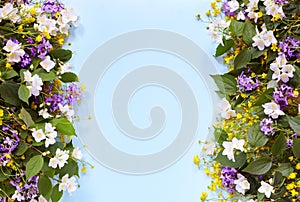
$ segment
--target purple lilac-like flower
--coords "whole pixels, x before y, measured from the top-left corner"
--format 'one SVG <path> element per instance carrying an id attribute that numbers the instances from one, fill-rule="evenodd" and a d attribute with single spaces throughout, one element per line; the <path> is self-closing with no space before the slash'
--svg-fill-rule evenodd
<path id="1" fill-rule="evenodd" d="M 248 92 L 253 90 L 260 86 L 258 79 L 259 78 L 255 78 L 255 82 L 252 77 L 248 77 L 244 74 L 244 70 L 238 77 L 238 81 L 237 79 L 239 89 L 244 92 Z"/>
<path id="2" fill-rule="evenodd" d="M 11 160 L 10 155 L 9 153 L 2 153 L 0 156 L 0 166 L 6 166 L 9 161 Z"/>
<path id="3" fill-rule="evenodd" d="M 27 43 L 32 44 L 34 44 L 34 40 L 30 37 L 29 37 L 26 39 Z"/>
<path id="4" fill-rule="evenodd" d="M 46 98 L 45 102 L 50 105 L 50 111 L 55 111 L 59 109 L 58 105 L 60 104 L 64 105 L 64 98 L 62 94 L 56 93 L 54 94 L 51 95 L 53 96 L 46 97 Z"/>
<path id="5" fill-rule="evenodd" d="M 61 3 L 57 0 L 48 0 L 44 2 L 42 6 L 42 10 L 48 13 L 54 14 L 61 11 L 64 7 L 64 4 Z"/>
<path id="6" fill-rule="evenodd" d="M 7 136 L 5 136 L 0 144 L 0 151 L 3 152 L 10 152 L 14 151 L 17 147 L 20 141 L 20 139 L 16 133 L 15 131 L 11 130 L 6 126 L 4 126 L 3 128 L 2 126 L 2 131 L 7 133 Z"/>
<path id="7" fill-rule="evenodd" d="M 48 53 L 49 53 L 52 47 L 51 43 L 47 40 L 44 37 L 38 46 L 37 44 L 36 50 L 39 58 L 44 59 L 47 54 Z"/>
<path id="8" fill-rule="evenodd" d="M 5 202 L 7 200 L 4 198 L 0 197 L 0 202 Z"/>
<path id="9" fill-rule="evenodd" d="M 24 57 L 21 57 L 21 62 L 20 63 L 22 68 L 24 68 L 31 64 L 32 59 L 31 58 L 28 53 L 26 53 L 22 56 Z"/>
<path id="10" fill-rule="evenodd" d="M 21 177 L 20 176 L 16 176 L 13 180 L 10 180 L 10 184 L 15 187 L 18 192 L 28 201 L 37 197 L 39 192 L 38 187 L 38 181 L 39 177 L 37 176 L 33 176 L 30 178 L 29 178 L 27 183 L 23 185 L 20 185 L 21 179 Z"/>
<path id="11" fill-rule="evenodd" d="M 63 91 L 65 99 L 65 104 L 69 104 L 70 105 L 80 101 L 82 96 L 82 92 L 80 88 L 81 87 L 79 87 L 74 83 L 71 84 L 65 89 Z"/>
<path id="12" fill-rule="evenodd" d="M 292 147 L 293 145 L 293 139 L 287 139 L 286 142 L 286 146 L 288 147 Z"/>
<path id="13" fill-rule="evenodd" d="M 299 48 L 300 42 L 299 40 L 295 38 L 287 37 L 284 41 L 279 43 L 279 46 L 281 50 L 285 55 L 288 60 L 290 59 L 299 58 L 300 58 L 300 50 Z"/>
<path id="14" fill-rule="evenodd" d="M 260 123 L 260 130 L 267 136 L 273 135 L 274 133 L 274 127 L 272 126 L 273 122 L 274 121 L 270 118 L 264 118 Z"/>
<path id="15" fill-rule="evenodd" d="M 281 5 L 285 4 L 289 2 L 288 0 L 274 0 L 275 3 L 279 5 Z"/>
<path id="16" fill-rule="evenodd" d="M 298 138 L 298 133 L 295 133 L 291 136 L 294 138 Z"/>
<path id="17" fill-rule="evenodd" d="M 224 1 L 223 3 L 221 12 L 227 16 L 235 16 L 235 12 L 230 12 L 230 7 L 228 3 L 228 1 Z"/>
<path id="18" fill-rule="evenodd" d="M 225 187 L 227 191 L 231 193 L 235 192 L 235 186 L 234 181 L 236 178 L 237 173 L 238 171 L 234 168 L 232 168 L 224 166 L 223 168 L 222 166 L 221 174 L 220 178 L 222 179 L 222 183 L 224 187 Z"/>
<path id="19" fill-rule="evenodd" d="M 275 88 L 275 91 L 273 93 L 273 97 L 276 103 L 280 105 L 281 110 L 283 110 L 284 107 L 288 105 L 288 98 L 296 96 L 293 93 L 293 88 L 285 84 L 283 84 L 279 87 Z"/>

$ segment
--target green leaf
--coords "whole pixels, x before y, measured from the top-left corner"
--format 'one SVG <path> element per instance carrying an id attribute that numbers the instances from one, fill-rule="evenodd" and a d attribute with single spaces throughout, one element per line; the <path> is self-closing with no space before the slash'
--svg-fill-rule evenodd
<path id="1" fill-rule="evenodd" d="M 50 53 L 50 54 L 53 58 L 58 59 L 63 62 L 66 62 L 70 60 L 72 56 L 72 51 L 63 49 L 54 49 L 56 50 L 52 50 Z"/>
<path id="2" fill-rule="evenodd" d="M 61 80 L 66 83 L 69 82 L 78 82 L 79 80 L 76 74 L 72 72 L 67 72 L 61 75 Z"/>
<path id="3" fill-rule="evenodd" d="M 21 119 L 24 121 L 27 127 L 31 127 L 34 123 L 34 121 L 32 119 L 31 115 L 22 107 L 21 111 L 20 112 Z"/>
<path id="4" fill-rule="evenodd" d="M 55 169 L 51 167 L 49 167 L 49 159 L 45 159 L 43 166 L 41 170 L 44 174 L 45 175 L 51 178 L 53 178 L 55 174 Z"/>
<path id="5" fill-rule="evenodd" d="M 222 145 L 222 144 L 228 137 L 227 133 L 223 130 L 219 128 L 215 128 L 214 131 L 214 136 L 216 141 L 221 145 Z"/>
<path id="6" fill-rule="evenodd" d="M 262 158 L 261 158 L 251 162 L 250 163 L 247 167 L 242 170 L 244 172 L 245 172 L 256 175 L 262 175 L 266 173 L 270 170 L 272 166 L 272 162 L 270 158 L 264 157 Z"/>
<path id="7" fill-rule="evenodd" d="M 256 102 L 255 101 L 254 106 L 260 106 L 272 100 L 273 99 L 272 95 L 274 90 L 275 89 L 272 88 L 268 89 L 260 95 Z"/>
<path id="8" fill-rule="evenodd" d="M 227 156 L 222 155 L 221 151 L 214 160 L 218 162 L 223 166 L 229 166 L 227 167 L 237 168 L 241 167 L 245 164 L 246 160 L 246 155 L 245 153 L 235 154 L 235 162 L 232 161 L 227 158 Z"/>
<path id="9" fill-rule="evenodd" d="M 250 49 L 251 53 L 251 58 L 254 59 L 258 58 L 263 55 L 266 51 L 267 50 L 263 50 L 261 51 L 256 49 L 256 48 L 252 48 Z"/>
<path id="10" fill-rule="evenodd" d="M 294 139 L 293 141 L 293 145 L 292 149 L 294 154 L 297 159 L 300 159 L 300 139 Z"/>
<path id="11" fill-rule="evenodd" d="M 42 60 L 41 59 L 36 57 L 37 58 L 33 58 L 32 61 L 33 69 L 36 69 L 39 65 Z"/>
<path id="12" fill-rule="evenodd" d="M 290 163 L 281 163 L 283 164 L 279 164 L 278 168 L 275 170 L 281 173 L 282 175 L 286 177 L 290 175 L 289 174 L 293 172 L 294 170 Z"/>
<path id="13" fill-rule="evenodd" d="M 37 73 L 42 80 L 43 81 L 51 81 L 56 78 L 56 77 L 55 73 L 51 71 L 48 73 L 46 71 L 44 72 Z"/>
<path id="14" fill-rule="evenodd" d="M 0 86 L 0 92 L 1 98 L 7 103 L 16 106 L 20 106 L 21 104 L 21 102 L 18 96 L 18 92 L 19 86 L 18 84 L 12 81 L 4 81 Z"/>
<path id="15" fill-rule="evenodd" d="M 275 140 L 271 149 L 272 155 L 275 156 L 279 155 L 283 150 L 285 147 L 286 149 L 286 139 L 284 134 L 279 134 L 277 138 Z"/>
<path id="16" fill-rule="evenodd" d="M 48 177 L 44 176 L 40 176 L 38 181 L 38 185 L 39 193 L 40 194 L 45 198 L 48 200 L 50 199 L 52 191 L 52 184 Z"/>
<path id="17" fill-rule="evenodd" d="M 300 116 L 295 117 L 291 117 L 287 116 L 290 127 L 297 133 L 300 134 Z"/>
<path id="18" fill-rule="evenodd" d="M 62 190 L 60 193 L 59 189 L 59 185 L 58 184 L 54 186 L 52 191 L 51 200 L 53 202 L 58 202 L 61 198 L 63 194 Z"/>
<path id="19" fill-rule="evenodd" d="M 42 169 L 44 163 L 44 159 L 43 159 L 42 155 L 37 155 L 33 157 L 27 162 L 26 167 L 26 178 L 27 180 L 31 177 L 38 174 L 41 169 Z"/>
<path id="20" fill-rule="evenodd" d="M 231 32 L 232 33 L 236 36 L 242 36 L 243 34 L 244 26 L 244 22 L 242 22 L 235 20 L 231 20 L 231 22 L 229 28 Z"/>
<path id="21" fill-rule="evenodd" d="M 247 49 L 243 49 L 245 50 L 240 51 L 238 55 L 236 57 L 234 61 L 234 67 L 235 69 L 239 69 L 245 67 L 246 67 L 246 66 L 251 60 L 251 54 L 252 56 L 251 50 Z"/>
<path id="22" fill-rule="evenodd" d="M 69 177 L 76 175 L 79 176 L 78 169 L 79 171 L 77 162 L 72 159 L 68 159 L 68 160 L 67 164 L 64 165 L 59 171 L 59 173 L 58 171 L 60 177 L 62 177 L 66 174 L 69 174 Z"/>
<path id="23" fill-rule="evenodd" d="M 256 125 L 253 125 L 249 128 L 247 136 L 248 138 L 248 143 L 249 143 L 251 147 L 261 147 L 265 145 L 268 141 L 268 138 L 262 133 L 260 129 L 260 125 L 258 124 L 254 124 Z"/>
<path id="24" fill-rule="evenodd" d="M 237 83 L 234 76 L 233 76 L 229 74 L 226 74 L 222 75 L 211 75 L 211 76 L 214 80 L 218 88 L 219 88 L 221 92 L 223 92 L 227 95 L 231 94 L 235 94 L 237 90 Z"/>
<path id="25" fill-rule="evenodd" d="M 6 79 L 10 79 L 16 76 L 18 76 L 18 73 L 14 70 L 7 70 L 9 71 L 2 72 L 2 77 L 1 75 L 2 78 L 8 80 Z"/>
<path id="26" fill-rule="evenodd" d="M 284 179 L 282 173 L 281 173 L 277 171 L 276 171 L 273 177 L 274 181 L 273 180 L 273 185 L 275 185 L 276 186 L 281 184 Z"/>
<path id="27" fill-rule="evenodd" d="M 0 167 L 0 180 L 1 182 L 9 178 L 11 173 L 10 169 L 7 169 L 9 168 L 2 166 L 4 167 Z"/>
<path id="28" fill-rule="evenodd" d="M 29 105 L 28 100 L 30 96 L 30 90 L 24 85 L 20 85 L 19 89 L 18 90 L 18 96 L 20 100 L 24 101 L 28 106 L 28 103 Z"/>
<path id="29" fill-rule="evenodd" d="M 22 140 L 18 145 L 17 149 L 16 150 L 15 152 L 14 150 L 15 155 L 20 156 L 24 154 L 27 150 L 29 148 L 27 143 L 26 142 L 22 142 Z"/>
<path id="30" fill-rule="evenodd" d="M 244 25 L 243 34 L 243 41 L 249 46 L 251 46 L 253 42 L 253 39 L 252 38 L 256 35 L 256 31 L 254 25 L 248 20 L 246 20 Z"/>
<path id="31" fill-rule="evenodd" d="M 72 123 L 66 118 L 56 118 L 49 121 L 51 122 L 53 126 L 55 126 L 58 132 L 63 135 L 76 135 L 76 133 Z"/>
<path id="32" fill-rule="evenodd" d="M 232 39 L 227 39 L 229 40 L 224 39 L 223 42 L 224 40 L 224 46 L 221 44 L 219 44 L 216 50 L 215 57 L 218 57 L 224 54 L 225 53 L 233 46 L 234 42 Z"/>

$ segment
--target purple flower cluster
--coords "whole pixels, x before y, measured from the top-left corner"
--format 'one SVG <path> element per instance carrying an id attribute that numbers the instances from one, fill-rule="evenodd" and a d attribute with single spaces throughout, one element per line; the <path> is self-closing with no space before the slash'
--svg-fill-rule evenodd
<path id="1" fill-rule="evenodd" d="M 223 3 L 221 12 L 227 16 L 235 16 L 235 12 L 230 12 L 230 7 L 228 3 L 228 1 L 224 1 Z"/>
<path id="2" fill-rule="evenodd" d="M 60 104 L 64 106 L 65 105 L 71 105 L 75 103 L 80 101 L 82 96 L 82 92 L 80 88 L 75 83 L 71 83 L 71 84 L 65 87 L 63 87 L 61 93 L 53 93 L 52 90 L 52 86 L 49 87 L 46 91 L 47 93 L 51 95 L 52 96 L 46 96 L 45 99 L 46 103 L 50 105 L 50 111 L 55 111 L 59 109 L 58 105 Z"/>
<path id="3" fill-rule="evenodd" d="M 286 142 L 286 146 L 288 147 L 292 147 L 293 145 L 293 139 L 287 139 Z"/>
<path id="4" fill-rule="evenodd" d="M 52 14 L 56 14 L 56 13 L 61 11 L 64 7 L 64 4 L 61 3 L 57 0 L 48 0 L 44 2 L 42 6 L 42 10 L 48 13 Z"/>
<path id="5" fill-rule="evenodd" d="M 2 133 L 6 134 L 5 135 L 0 142 L 0 149 L 1 153 L 0 158 L 0 166 L 6 166 L 6 165 L 11 159 L 11 152 L 13 152 L 17 147 L 19 145 L 20 139 L 15 131 L 11 129 L 7 126 L 2 126 Z"/>
<path id="6" fill-rule="evenodd" d="M 52 48 L 52 46 L 50 42 L 43 37 L 43 38 L 39 44 L 35 47 L 31 47 L 27 48 L 30 52 L 31 56 L 34 57 L 38 56 L 39 58 L 44 59 L 47 54 L 49 53 Z M 28 38 L 27 41 L 28 43 L 33 44 L 34 44 L 34 42 L 32 38 Z"/>
<path id="7" fill-rule="evenodd" d="M 274 121 L 270 118 L 264 118 L 260 123 L 260 130 L 267 136 L 273 135 L 274 133 L 274 127 L 272 126 L 273 122 Z"/>
<path id="8" fill-rule="evenodd" d="M 22 68 L 24 68 L 31 64 L 32 59 L 31 58 L 28 53 L 25 53 L 23 57 L 21 58 L 21 62 L 20 63 Z"/>
<path id="9" fill-rule="evenodd" d="M 238 88 L 243 92 L 248 92 L 253 90 L 260 86 L 258 79 L 257 77 L 255 80 L 255 82 L 252 77 L 247 77 L 244 73 L 244 71 L 242 71 L 242 72 L 238 77 L 238 81 L 237 79 L 238 84 Z"/>
<path id="10" fill-rule="evenodd" d="M 274 0 L 275 3 L 279 5 L 281 5 L 285 4 L 289 2 L 288 0 Z"/>
<path id="11" fill-rule="evenodd" d="M 235 186 L 234 181 L 236 178 L 237 173 L 238 171 L 234 168 L 232 168 L 224 166 L 223 168 L 222 166 L 221 174 L 220 178 L 222 179 L 222 183 L 224 187 L 225 187 L 227 191 L 231 193 L 235 192 Z"/>
<path id="12" fill-rule="evenodd" d="M 279 87 L 275 88 L 275 91 L 273 93 L 273 97 L 276 103 L 280 105 L 280 109 L 283 110 L 284 107 L 288 105 L 288 98 L 296 96 L 293 93 L 293 88 L 285 84 L 283 84 Z"/>
<path id="13" fill-rule="evenodd" d="M 27 183 L 23 185 L 20 184 L 20 183 L 22 180 L 20 176 L 16 176 L 13 180 L 10 180 L 10 184 L 15 187 L 18 192 L 22 195 L 23 200 L 30 201 L 31 199 L 35 199 L 38 195 L 39 192 L 38 187 L 38 181 L 39 177 L 37 176 L 33 176 L 30 178 L 29 178 Z"/>
<path id="14" fill-rule="evenodd" d="M 300 42 L 299 40 L 295 38 L 287 37 L 284 41 L 279 43 L 279 46 L 281 50 L 285 55 L 288 60 L 296 58 L 299 59 L 300 57 L 300 52 L 299 45 L 300 47 Z"/>

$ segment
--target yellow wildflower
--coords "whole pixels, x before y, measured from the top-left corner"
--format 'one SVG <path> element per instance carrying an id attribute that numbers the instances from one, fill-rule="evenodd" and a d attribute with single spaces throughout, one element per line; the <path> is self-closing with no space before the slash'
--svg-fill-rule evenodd
<path id="1" fill-rule="evenodd" d="M 193 159 L 195 165 L 199 166 L 200 162 L 199 156 L 197 155 L 195 155 Z"/>
<path id="2" fill-rule="evenodd" d="M 288 179 L 295 179 L 297 175 L 298 174 L 294 172 L 292 173 L 288 176 Z"/>
<path id="3" fill-rule="evenodd" d="M 300 163 L 297 163 L 296 167 L 294 167 L 298 170 L 300 170 Z"/>
<path id="4" fill-rule="evenodd" d="M 294 196 L 298 196 L 299 192 L 298 192 L 294 189 L 292 190 L 291 191 L 291 195 Z"/>
<path id="5" fill-rule="evenodd" d="M 201 201 L 205 201 L 205 199 L 206 199 L 208 195 L 207 192 L 202 192 L 200 198 Z"/>

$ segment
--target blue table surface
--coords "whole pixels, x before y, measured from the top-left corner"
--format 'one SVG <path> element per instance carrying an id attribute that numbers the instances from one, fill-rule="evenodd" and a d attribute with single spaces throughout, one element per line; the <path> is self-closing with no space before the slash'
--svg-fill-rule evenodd
<path id="1" fill-rule="evenodd" d="M 162 52 L 148 50 L 132 54 L 113 64 L 98 83 L 92 99 L 94 99 L 95 117 L 91 117 L 101 124 L 105 138 L 113 145 L 120 150 L 135 154 L 143 154 L 154 153 L 166 147 L 176 136 L 181 121 L 180 116 L 180 107 L 172 94 L 157 86 L 148 86 L 136 92 L 129 103 L 129 112 L 132 122 L 139 127 L 147 127 L 150 123 L 148 111 L 151 106 L 160 105 L 166 111 L 166 120 L 164 131 L 154 138 L 144 141 L 134 140 L 123 134 L 116 126 L 112 117 L 112 112 L 110 104 L 100 100 L 104 97 L 110 97 L 117 82 L 121 79 L 123 74 L 142 65 L 157 64 L 172 68 L 185 78 L 193 90 L 198 104 L 199 112 L 199 128 L 195 139 L 188 151 L 177 161 L 167 168 L 152 173 L 136 175 L 115 171 L 97 161 L 89 151 L 83 149 L 84 159 L 94 165 L 94 169 L 88 168 L 86 173 L 81 173 L 80 188 L 70 196 L 66 191 L 62 201 L 67 202 L 80 202 L 84 201 L 93 202 L 186 202 L 199 201 L 199 197 L 202 191 L 207 190 L 210 179 L 193 164 L 193 155 L 200 153 L 201 147 L 197 144 L 197 140 L 207 140 L 208 128 L 212 123 L 211 118 L 214 107 L 208 96 L 210 89 L 205 85 L 206 81 L 197 76 L 190 67 L 179 59 Z M 71 62 L 75 72 L 79 73 L 88 56 L 99 46 L 116 36 L 132 31 L 147 29 L 159 29 L 175 32 L 188 38 L 201 47 L 206 55 L 221 73 L 226 68 L 219 64 L 213 56 L 215 45 L 207 34 L 206 29 L 207 24 L 195 20 L 195 13 L 202 13 L 205 19 L 204 13 L 210 6 L 210 0 L 91 0 L 87 1 L 77 0 L 65 0 L 65 6 L 73 7 L 80 16 L 79 25 L 69 40 L 72 44 L 70 48 L 75 52 Z M 77 146 L 82 147 L 82 142 L 78 139 L 74 141 Z M 81 139 L 85 136 L 94 134 L 84 133 L 78 134 Z M 93 74 L 92 68 L 88 73 Z M 102 155 L 110 155 L 108 152 Z"/>

